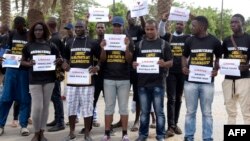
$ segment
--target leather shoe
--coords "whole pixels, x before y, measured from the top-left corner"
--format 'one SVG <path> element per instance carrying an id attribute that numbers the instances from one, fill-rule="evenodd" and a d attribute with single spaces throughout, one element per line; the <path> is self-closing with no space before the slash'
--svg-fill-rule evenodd
<path id="1" fill-rule="evenodd" d="M 56 125 L 56 121 L 54 119 L 52 122 L 45 124 L 48 126 L 55 126 Z"/>
<path id="2" fill-rule="evenodd" d="M 51 128 L 47 130 L 49 131 L 47 132 L 54 132 L 62 130 L 66 129 L 65 128 L 65 126 L 63 125 L 56 125 Z"/>

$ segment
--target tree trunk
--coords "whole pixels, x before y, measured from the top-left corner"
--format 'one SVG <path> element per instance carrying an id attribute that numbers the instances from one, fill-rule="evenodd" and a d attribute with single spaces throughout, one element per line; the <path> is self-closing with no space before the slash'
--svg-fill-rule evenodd
<path id="1" fill-rule="evenodd" d="M 63 35 L 65 35 L 66 34 L 64 28 L 64 27 L 66 24 L 67 23 L 74 20 L 74 0 L 61 0 L 62 12 L 61 10 L 60 19 L 60 25 L 58 26 L 60 26 L 59 30 L 60 28 L 59 32 Z"/>
<path id="2" fill-rule="evenodd" d="M 11 5 L 10 0 L 1 0 L 1 11 L 2 15 L 1 20 L 3 25 L 8 25 L 8 27 L 10 27 L 11 13 L 10 14 L 11 7 L 10 9 Z"/>
<path id="3" fill-rule="evenodd" d="M 39 0 L 29 0 L 29 9 L 27 15 L 27 19 L 29 27 L 29 28 L 35 23 L 38 21 L 44 21 L 44 17 L 42 12 L 42 8 L 41 1 Z"/>
<path id="4" fill-rule="evenodd" d="M 173 0 L 158 0 L 157 5 L 157 11 L 158 9 L 157 16 L 157 20 L 158 22 L 161 18 L 162 14 L 166 12 L 169 13 L 173 2 Z"/>

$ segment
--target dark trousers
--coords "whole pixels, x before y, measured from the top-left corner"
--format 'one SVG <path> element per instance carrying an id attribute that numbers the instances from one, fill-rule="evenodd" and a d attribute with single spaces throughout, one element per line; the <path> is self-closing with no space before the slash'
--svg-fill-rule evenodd
<path id="1" fill-rule="evenodd" d="M 138 84 L 137 86 L 138 80 L 138 75 L 136 71 L 130 71 L 130 82 L 132 86 L 133 90 L 133 101 L 138 102 L 139 102 L 138 89 Z"/>
<path id="2" fill-rule="evenodd" d="M 64 125 L 64 114 L 63 103 L 61 97 L 61 88 L 60 81 L 56 80 L 55 83 L 55 84 L 52 95 L 51 100 L 53 103 L 55 112 L 54 115 L 55 113 L 55 118 L 56 124 L 60 126 L 60 125 Z"/>
<path id="3" fill-rule="evenodd" d="M 169 73 L 168 77 L 167 78 L 166 88 L 167 94 L 167 115 L 168 127 L 175 127 L 178 122 L 182 100 L 183 91 L 184 85 L 184 75 L 181 73 Z"/>
<path id="4" fill-rule="evenodd" d="M 94 79 L 95 85 L 94 83 L 95 88 L 94 93 L 94 108 L 96 108 L 96 105 L 100 95 L 100 94 L 102 90 L 104 96 L 103 84 L 103 80 L 104 82 L 103 76 L 98 75 L 94 75 Z"/>
<path id="5" fill-rule="evenodd" d="M 19 103 L 18 102 L 14 102 L 13 111 L 13 120 L 18 120 L 19 110 Z"/>

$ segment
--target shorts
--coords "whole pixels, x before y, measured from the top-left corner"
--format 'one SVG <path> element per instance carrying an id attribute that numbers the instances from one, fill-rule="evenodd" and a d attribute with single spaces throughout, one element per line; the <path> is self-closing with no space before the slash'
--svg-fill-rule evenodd
<path id="1" fill-rule="evenodd" d="M 78 115 L 79 111 L 80 111 L 83 117 L 89 117 L 93 116 L 93 111 L 94 93 L 94 86 L 85 86 L 79 87 L 71 86 L 67 86 L 67 96 L 66 101 L 67 99 L 67 104 L 68 116 L 77 115 Z"/>

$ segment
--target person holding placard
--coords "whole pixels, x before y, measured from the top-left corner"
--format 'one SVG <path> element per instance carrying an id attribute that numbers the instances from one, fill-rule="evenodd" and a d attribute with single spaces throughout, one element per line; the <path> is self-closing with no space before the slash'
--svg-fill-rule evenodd
<path id="1" fill-rule="evenodd" d="M 228 115 L 228 119 L 227 123 L 230 124 L 236 124 L 237 114 L 237 103 L 239 103 L 240 107 L 243 117 L 244 124 L 250 124 L 250 113 L 249 109 L 250 97 L 250 74 L 249 69 L 250 47 L 250 35 L 246 34 L 244 30 L 245 19 L 244 18 L 241 14 L 236 14 L 232 16 L 230 26 L 231 24 L 231 29 L 233 33 L 231 36 L 225 38 L 223 42 L 223 49 L 224 57 L 225 59 L 229 59 L 240 60 L 240 64 L 239 68 L 240 72 L 240 76 L 238 76 L 226 75 L 222 85 L 226 110 Z"/>
<path id="2" fill-rule="evenodd" d="M 164 105 L 165 85 L 165 81 L 168 67 L 169 69 L 172 65 L 172 55 L 169 44 L 162 39 L 158 38 L 158 25 L 156 21 L 152 20 L 148 20 L 146 23 L 145 30 L 146 33 L 145 38 L 138 43 L 136 45 L 133 62 L 133 68 L 137 69 L 138 77 L 138 92 L 141 110 L 140 121 L 139 136 L 135 141 L 146 141 L 148 136 L 149 128 L 149 121 L 151 105 L 153 104 L 154 109 L 156 117 L 156 135 L 157 133 L 156 139 L 159 141 L 163 141 L 165 137 L 165 122 Z"/>
<path id="3" fill-rule="evenodd" d="M 29 68 L 29 84 L 30 92 L 32 99 L 32 114 L 33 126 L 35 134 L 31 141 L 47 141 L 48 139 L 44 137 L 44 132 L 46 128 L 46 125 L 49 113 L 49 106 L 53 88 L 55 80 L 56 80 L 55 67 L 49 70 L 43 70 L 43 68 L 35 70 L 35 66 L 44 62 L 48 60 L 47 56 L 54 56 L 54 66 L 57 64 L 62 64 L 63 60 L 57 47 L 53 43 L 49 42 L 50 33 L 48 28 L 44 22 L 36 22 L 31 28 L 29 34 L 29 42 L 22 51 L 22 55 L 21 64 Z M 35 61 L 35 57 L 40 57 L 40 59 Z M 43 63 L 45 64 L 40 67 L 48 65 L 47 63 Z"/>
<path id="4" fill-rule="evenodd" d="M 76 36 L 74 39 L 67 43 L 65 50 L 65 59 L 63 64 L 63 68 L 68 71 L 67 80 L 67 98 L 66 96 L 70 130 L 69 134 L 66 140 L 73 140 L 76 138 L 75 131 L 75 122 L 77 115 L 79 107 L 84 118 L 84 123 L 85 127 L 84 132 L 84 137 L 85 141 L 93 141 L 90 135 L 90 131 L 92 127 L 92 119 L 94 107 L 93 105 L 94 99 L 94 89 L 93 74 L 97 73 L 97 71 L 101 68 L 97 65 L 95 66 L 93 58 L 99 56 L 98 51 L 94 47 L 92 41 L 89 37 L 85 35 L 86 29 L 86 24 L 82 21 L 77 21 L 75 25 L 75 30 Z"/>
<path id="5" fill-rule="evenodd" d="M 189 35 L 184 34 L 185 26 L 186 23 L 183 21 L 176 21 L 175 24 L 175 31 L 173 34 L 168 32 L 166 32 L 166 27 L 168 13 L 164 13 L 162 16 L 162 19 L 159 24 L 159 29 L 158 29 L 161 38 L 170 43 L 172 53 L 174 58 L 173 59 L 173 67 L 170 68 L 168 78 L 167 76 L 166 81 L 167 101 L 167 116 L 168 128 L 166 132 L 167 137 L 171 137 L 175 134 L 182 134 L 182 130 L 177 125 L 179 117 L 181 107 L 183 91 L 184 87 L 184 75 L 182 72 L 181 65 L 181 61 L 182 53 L 184 48 L 184 44 L 186 40 L 186 39 L 191 36 Z"/>
<path id="6" fill-rule="evenodd" d="M 184 83 L 184 94 L 186 106 L 187 110 L 185 120 L 185 130 L 184 141 L 194 141 L 194 136 L 196 129 L 196 117 L 198 102 L 200 101 L 201 110 L 202 114 L 202 139 L 205 141 L 212 141 L 213 139 L 212 135 L 213 131 L 212 104 L 214 95 L 214 78 L 217 74 L 218 68 L 218 62 L 222 55 L 222 50 L 220 41 L 215 37 L 207 32 L 208 26 L 208 21 L 206 17 L 202 16 L 196 16 L 192 21 L 191 31 L 193 36 L 187 39 L 184 45 L 184 49 L 182 59 L 182 71 L 187 77 Z M 199 74 L 195 80 L 191 80 L 191 74 Z M 210 81 L 204 83 L 202 80 L 207 77 L 210 78 Z M 194 73 L 191 68 L 191 65 L 193 69 L 197 71 Z"/>
<path id="7" fill-rule="evenodd" d="M 4 87 L 2 96 L 0 100 L 0 137 L 4 132 L 4 126 L 5 126 L 9 111 L 13 102 L 13 101 L 17 101 L 19 103 L 20 107 L 19 119 L 19 123 L 21 127 L 21 131 L 20 131 L 22 136 L 27 136 L 29 135 L 29 131 L 27 127 L 28 125 L 28 119 L 30 115 L 30 111 L 31 99 L 29 92 L 29 82 L 28 69 L 22 65 L 17 68 L 9 68 L 11 67 L 6 68 L 4 83 Z M 14 30 L 10 32 L 8 46 L 10 50 L 9 54 L 14 55 L 21 56 L 23 47 L 26 45 L 28 36 L 28 32 L 25 26 L 25 20 L 23 17 L 17 16 L 14 20 Z M 1 61 L 3 61 L 3 59 L 1 56 Z"/>
<path id="8" fill-rule="evenodd" d="M 51 97 L 51 100 L 53 104 L 54 108 L 54 120 L 46 125 L 49 126 L 53 126 L 47 130 L 50 132 L 53 132 L 63 130 L 65 129 L 64 115 L 64 111 L 63 104 L 61 97 L 61 84 L 60 80 L 56 79 L 55 82 L 54 88 L 53 89 L 53 93 Z M 54 43 L 60 52 L 60 53 L 63 57 L 64 53 L 65 44 L 61 41 L 61 37 L 58 31 L 57 30 L 57 19 L 54 17 L 49 17 L 49 18 L 46 24 L 47 24 L 49 29 L 51 33 L 51 36 L 50 41 Z"/>
<path id="9" fill-rule="evenodd" d="M 100 45 L 102 47 L 100 59 L 103 64 L 104 81 L 105 115 L 105 134 L 101 141 L 110 141 L 111 124 L 113 120 L 113 116 L 116 102 L 116 96 L 118 100 L 119 112 L 121 117 L 122 129 L 122 141 L 130 141 L 127 134 L 128 118 L 128 105 L 130 85 L 130 71 L 129 66 L 132 60 L 133 49 L 134 49 L 132 41 L 127 37 L 123 34 L 123 30 L 124 22 L 123 18 L 119 16 L 115 16 L 112 21 L 113 29 L 113 34 L 108 34 L 110 35 L 105 34 L 104 36 L 105 40 L 102 41 Z"/>

